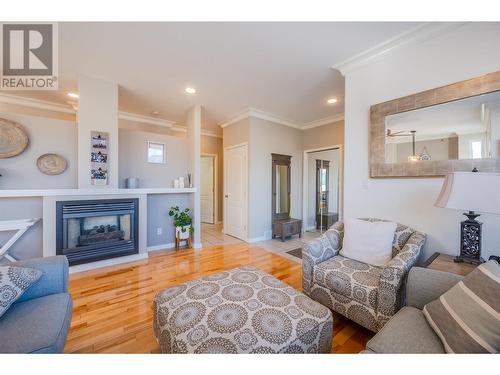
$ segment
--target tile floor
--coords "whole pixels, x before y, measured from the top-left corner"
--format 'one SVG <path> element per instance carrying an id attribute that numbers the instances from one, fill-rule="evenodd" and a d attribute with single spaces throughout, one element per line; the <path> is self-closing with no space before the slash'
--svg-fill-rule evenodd
<path id="1" fill-rule="evenodd" d="M 279 239 L 272 239 L 256 243 L 254 244 L 271 252 L 276 253 L 289 259 L 293 260 L 298 263 L 301 263 L 301 259 L 286 253 L 289 251 L 301 247 L 304 242 L 319 237 L 321 233 L 314 231 L 307 231 L 302 236 L 302 238 L 298 238 L 298 236 L 294 236 L 283 242 Z M 230 244 L 243 243 L 244 241 L 225 234 L 222 232 L 223 228 L 223 224 L 210 224 L 202 223 L 201 239 L 203 247 Z"/>

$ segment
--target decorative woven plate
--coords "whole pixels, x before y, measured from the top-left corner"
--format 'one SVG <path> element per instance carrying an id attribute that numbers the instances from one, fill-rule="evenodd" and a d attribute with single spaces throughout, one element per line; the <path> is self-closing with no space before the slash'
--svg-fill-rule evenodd
<path id="1" fill-rule="evenodd" d="M 40 171 L 44 174 L 49 175 L 59 175 L 65 171 L 67 167 L 67 163 L 66 159 L 59 155 L 51 153 L 46 154 L 42 155 L 37 159 L 37 166 Z"/>
<path id="2" fill-rule="evenodd" d="M 19 124 L 12 121 L 0 118 L 0 159 L 13 157 L 20 154 L 25 150 L 29 143 L 29 139 L 23 127 Z"/>

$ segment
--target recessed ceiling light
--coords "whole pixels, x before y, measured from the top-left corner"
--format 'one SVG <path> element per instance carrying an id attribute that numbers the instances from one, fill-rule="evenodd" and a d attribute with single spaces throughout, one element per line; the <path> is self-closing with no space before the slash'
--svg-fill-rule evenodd
<path id="1" fill-rule="evenodd" d="M 155 115 L 155 116 L 160 114 L 160 112 L 156 110 L 151 112 L 153 113 L 151 114 Z"/>
<path id="2" fill-rule="evenodd" d="M 333 104 L 337 103 L 338 99 L 336 98 L 331 98 L 327 100 L 328 105 L 329 104 Z"/>
<path id="3" fill-rule="evenodd" d="M 79 99 L 79 95 L 75 93 L 73 93 L 71 92 L 67 94 L 69 97 L 77 99 L 78 97 Z"/>
<path id="4" fill-rule="evenodd" d="M 194 94 L 196 93 L 196 89 L 191 87 L 187 87 L 186 89 L 185 87 L 185 92 L 188 94 Z"/>

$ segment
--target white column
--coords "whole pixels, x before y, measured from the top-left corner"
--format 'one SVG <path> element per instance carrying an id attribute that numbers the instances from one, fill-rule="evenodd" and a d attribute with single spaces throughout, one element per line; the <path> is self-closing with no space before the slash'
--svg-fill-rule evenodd
<path id="1" fill-rule="evenodd" d="M 197 191 L 192 195 L 193 203 L 194 247 L 197 248 L 201 247 L 201 215 L 200 186 L 201 176 L 200 172 L 201 150 L 201 105 L 196 105 L 187 111 L 186 118 L 189 162 L 188 165 L 188 173 L 191 173 L 193 184 Z"/>
<path id="2" fill-rule="evenodd" d="M 118 188 L 118 85 L 115 83 L 104 81 L 89 77 L 81 76 L 79 79 L 79 100 L 77 121 L 78 123 L 78 188 Z M 108 142 L 108 184 L 104 186 L 95 186 L 91 184 L 91 163 L 90 159 L 91 147 L 91 131 L 107 132 L 109 137 Z"/>

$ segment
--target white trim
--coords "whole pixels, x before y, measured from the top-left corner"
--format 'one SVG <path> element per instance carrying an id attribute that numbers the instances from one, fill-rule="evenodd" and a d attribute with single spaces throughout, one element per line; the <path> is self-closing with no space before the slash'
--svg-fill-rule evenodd
<path id="1" fill-rule="evenodd" d="M 196 243 L 193 245 L 193 249 L 202 249 L 203 247 L 202 243 L 200 242 L 201 243 Z"/>
<path id="2" fill-rule="evenodd" d="M 343 75 L 359 68 L 393 50 L 436 37 L 466 24 L 465 22 L 427 22 L 400 34 L 381 43 L 332 66 L 332 68 L 340 71 Z"/>
<path id="3" fill-rule="evenodd" d="M 77 265 L 69 267 L 69 272 L 70 274 L 92 270 L 105 267 L 117 265 L 125 263 L 133 262 L 149 258 L 148 257 L 148 253 L 140 253 L 132 255 L 120 257 L 94 262 Z"/>
<path id="4" fill-rule="evenodd" d="M 218 156 L 217 154 L 205 153 L 201 153 L 201 157 L 208 157 L 212 158 L 214 172 L 213 191 L 213 200 L 214 204 L 213 213 L 213 223 L 210 224 L 216 224 L 218 221 L 218 205 L 219 201 L 218 197 L 219 193 L 218 180 L 219 173 L 218 168 Z M 201 190 L 200 193 L 201 195 Z"/>
<path id="5" fill-rule="evenodd" d="M 0 198 L 23 197 L 34 197 L 57 196 L 82 196 L 105 195 L 130 195 L 153 194 L 177 194 L 192 193 L 196 192 L 196 188 L 149 188 L 127 189 L 121 188 L 119 189 L 108 188 L 104 189 L 48 189 L 42 190 L 20 189 L 10 189 L 0 190 Z"/>
<path id="6" fill-rule="evenodd" d="M 118 114 L 118 119 L 125 120 L 133 121 L 135 122 L 153 125 L 172 128 L 176 122 L 163 119 L 155 118 L 147 116 L 126 112 L 120 111 Z"/>
<path id="7" fill-rule="evenodd" d="M 17 96 L 0 93 L 0 102 L 5 103 L 24 106 L 46 110 L 51 111 L 72 114 L 76 114 L 76 112 L 71 106 L 47 101 Z"/>
<path id="8" fill-rule="evenodd" d="M 336 122 L 343 121 L 344 119 L 344 113 L 343 113 L 331 116 L 321 119 L 309 122 L 304 125 L 301 129 L 304 130 L 310 129 L 321 126 Z"/>
<path id="9" fill-rule="evenodd" d="M 78 103 L 73 101 L 68 101 L 69 105 L 65 105 L 53 102 L 6 94 L 0 93 L 0 103 L 4 103 L 11 104 L 57 112 L 76 115 L 78 111 Z M 146 124 L 164 127 L 168 128 L 173 131 L 182 132 L 187 132 L 187 128 L 185 126 L 179 125 L 174 121 L 147 116 L 123 111 L 118 111 L 118 118 L 121 120 L 126 120 Z M 202 129 L 201 135 L 218 138 L 222 138 L 222 135 L 214 131 Z"/>
<path id="10" fill-rule="evenodd" d="M 175 244 L 173 241 L 172 243 L 160 244 L 159 245 L 147 246 L 146 250 L 147 252 L 154 251 L 165 250 L 169 250 L 175 248 Z"/>
<path id="11" fill-rule="evenodd" d="M 344 120 L 344 113 L 339 114 L 320 119 L 305 123 L 298 122 L 281 117 L 281 116 L 253 108 L 250 108 L 219 124 L 220 128 L 224 128 L 234 124 L 246 118 L 253 117 L 269 121 L 273 123 L 291 127 L 300 130 L 305 130 Z"/>
<path id="12" fill-rule="evenodd" d="M 253 108 L 248 108 L 248 109 L 235 116 L 224 122 L 219 124 L 220 128 L 224 128 L 237 122 L 245 118 L 250 117 L 258 118 L 279 124 L 287 126 L 298 129 L 302 129 L 303 124 L 282 117 L 274 114 L 257 109 Z"/>
<path id="13" fill-rule="evenodd" d="M 344 164 L 343 155 L 343 147 L 341 143 L 336 145 L 326 146 L 318 148 L 305 150 L 303 152 L 303 169 L 302 206 L 302 218 L 304 223 L 303 228 L 303 232 L 307 230 L 305 227 L 307 226 L 308 203 L 308 154 L 310 153 L 329 150 L 338 149 L 340 153 L 339 164 L 338 189 L 338 210 L 339 220 L 343 220 L 343 162 Z"/>
<path id="14" fill-rule="evenodd" d="M 222 134 L 220 134 L 214 131 L 203 129 L 201 131 L 201 135 L 204 136 L 218 138 L 222 139 Z M 175 125 L 170 129 L 173 130 L 173 131 L 187 133 L 187 129 L 185 126 L 179 125 Z"/>

